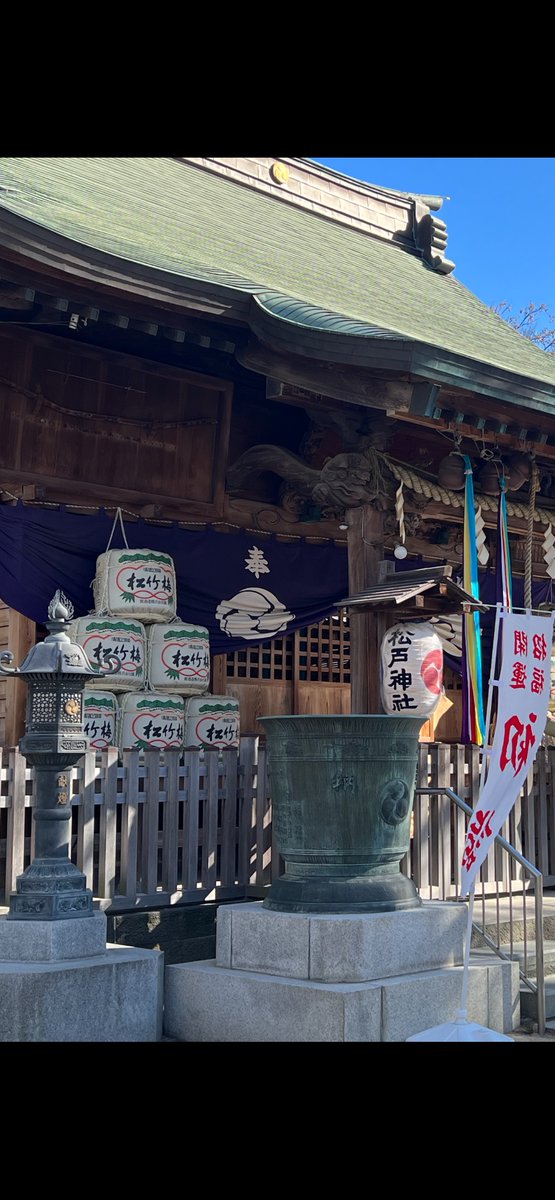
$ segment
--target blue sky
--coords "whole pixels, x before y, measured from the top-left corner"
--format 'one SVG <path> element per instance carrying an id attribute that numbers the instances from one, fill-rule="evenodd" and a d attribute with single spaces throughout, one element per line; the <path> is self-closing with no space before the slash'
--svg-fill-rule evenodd
<path id="1" fill-rule="evenodd" d="M 312 155 L 313 160 L 355 178 L 393 189 L 448 197 L 436 215 L 446 222 L 448 237 L 446 255 L 456 264 L 454 275 L 486 304 L 494 306 L 504 300 L 510 304 L 514 315 L 531 301 L 538 305 L 544 303 L 555 317 L 555 158 L 325 158 Z"/>

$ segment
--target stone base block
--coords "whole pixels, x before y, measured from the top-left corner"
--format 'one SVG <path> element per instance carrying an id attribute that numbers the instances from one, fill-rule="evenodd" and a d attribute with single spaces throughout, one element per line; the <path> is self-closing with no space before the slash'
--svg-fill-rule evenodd
<path id="1" fill-rule="evenodd" d="M 216 965 L 220 967 L 329 983 L 357 983 L 462 964 L 467 917 L 467 905 L 433 901 L 411 910 L 349 915 L 275 912 L 264 908 L 262 902 L 219 906 L 217 917 L 216 936 Z"/>
<path id="2" fill-rule="evenodd" d="M 120 948 L 107 945 L 103 950 L 88 957 L 60 962 L 18 961 L 0 962 L 0 1042 L 157 1042 L 162 1035 L 163 991 L 163 952 Z M 16 922 L 9 922 L 9 929 L 17 927 Z M 78 921 L 80 927 L 89 921 Z M 31 924 L 26 923 L 25 933 Z"/>
<path id="3" fill-rule="evenodd" d="M 164 1034 L 183 1042 L 405 1042 L 410 1035 L 455 1018 L 461 1004 L 462 965 L 362 983 L 325 983 L 218 966 L 214 961 L 168 965 L 165 974 Z M 469 1019 L 502 1032 L 508 1032 L 519 1024 L 519 979 L 517 962 L 481 960 L 470 967 L 467 1011 Z"/>
<path id="4" fill-rule="evenodd" d="M 17 921 L 0 914 L 0 962 L 19 962 L 64 961 L 106 954 L 106 916 L 98 911 L 85 918 L 69 918 L 62 921 Z"/>

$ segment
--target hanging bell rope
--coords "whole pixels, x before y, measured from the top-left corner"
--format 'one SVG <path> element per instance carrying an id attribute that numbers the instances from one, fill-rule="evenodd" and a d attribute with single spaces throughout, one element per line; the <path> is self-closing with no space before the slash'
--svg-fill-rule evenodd
<path id="1" fill-rule="evenodd" d="M 533 461 L 531 470 L 527 525 L 527 532 L 525 550 L 525 571 L 524 594 L 524 606 L 527 610 L 532 607 L 532 559 L 533 537 L 533 529 L 535 509 L 535 500 L 538 488 L 539 476 L 538 468 Z"/>

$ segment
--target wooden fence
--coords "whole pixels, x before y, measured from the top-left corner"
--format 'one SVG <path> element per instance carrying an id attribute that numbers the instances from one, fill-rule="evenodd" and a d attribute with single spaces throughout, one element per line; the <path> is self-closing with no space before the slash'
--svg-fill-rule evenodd
<path id="1" fill-rule="evenodd" d="M 262 896 L 280 865 L 272 840 L 271 803 L 267 776 L 265 747 L 257 738 L 243 737 L 238 751 L 189 751 L 165 754 L 110 750 L 98 754 L 88 752 L 71 774 L 71 858 L 85 874 L 94 895 L 113 908 L 151 907 L 173 903 Z M 424 899 L 456 896 L 466 817 L 444 798 L 421 795 L 415 802 L 411 848 L 401 868 L 413 877 Z M 543 873 L 547 885 L 555 886 L 555 749 L 542 748 L 502 834 Z M 34 772 L 17 749 L 0 752 L 0 895 L 5 905 L 17 879 L 35 854 L 32 816 Z M 434 743 L 421 745 L 417 785 L 424 788 L 448 786 L 474 807 L 479 784 L 479 754 L 475 747 Z M 494 850 L 481 871 L 486 890 L 508 870 L 507 857 Z"/>
<path id="2" fill-rule="evenodd" d="M 94 895 L 118 907 L 163 905 L 177 900 L 195 902 L 210 898 L 231 899 L 245 895 L 247 887 L 262 889 L 270 883 L 271 853 L 271 808 L 267 792 L 265 751 L 256 738 L 242 738 L 239 751 L 186 751 L 182 754 L 129 751 L 119 755 L 117 749 L 87 753 L 76 768 L 69 771 L 72 809 L 71 832 L 71 858 L 85 874 Z M 10 749 L 0 761 L 0 890 L 5 905 L 18 877 L 34 856 L 34 825 L 32 818 L 34 772 L 17 749 Z"/>
<path id="3" fill-rule="evenodd" d="M 422 898 L 450 898 L 457 895 L 460 885 L 460 863 L 466 835 L 466 816 L 446 797 L 420 795 L 415 801 L 412 839 L 409 852 L 401 868 L 413 878 Z M 517 850 L 544 875 L 544 886 L 555 886 L 555 747 L 541 746 L 533 766 L 500 833 Z M 421 744 L 417 783 L 420 788 L 448 787 L 474 809 L 479 792 L 480 772 L 480 753 L 477 747 L 452 744 Z M 522 869 L 498 847 L 494 847 L 480 870 L 483 894 L 509 890 L 507 871 L 511 871 L 511 891 L 522 877 Z"/>

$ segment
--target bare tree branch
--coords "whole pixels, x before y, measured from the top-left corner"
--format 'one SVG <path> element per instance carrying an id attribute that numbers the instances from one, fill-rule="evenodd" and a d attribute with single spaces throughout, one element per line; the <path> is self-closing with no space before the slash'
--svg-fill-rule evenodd
<path id="1" fill-rule="evenodd" d="M 548 353 L 555 353 L 555 315 L 549 313 L 545 303 L 537 305 L 533 301 L 520 309 L 518 314 L 513 314 L 511 307 L 506 301 L 500 301 L 492 310 L 518 332 L 529 340 Z"/>

